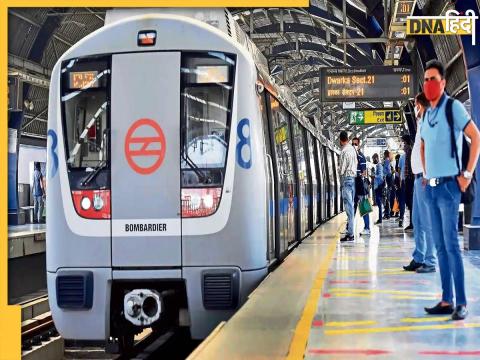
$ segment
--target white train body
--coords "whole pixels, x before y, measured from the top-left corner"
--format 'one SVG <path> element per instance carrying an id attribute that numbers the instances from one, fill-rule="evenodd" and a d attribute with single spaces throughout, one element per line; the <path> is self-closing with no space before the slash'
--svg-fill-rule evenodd
<path id="1" fill-rule="evenodd" d="M 234 26 L 230 14 L 208 9 L 199 13 L 218 20 L 208 23 L 193 19 L 194 10 L 187 16 L 147 14 L 125 17 L 125 12 L 113 11 L 108 15 L 111 23 L 86 37 L 64 54 L 53 69 L 49 99 L 48 162 L 47 276 L 50 306 L 57 329 L 65 339 L 104 340 L 129 336 L 146 326 L 161 328 L 180 325 L 189 326 L 193 338 L 204 338 L 221 320 L 228 319 L 266 275 L 271 262 L 284 257 L 289 249 L 322 221 L 338 213 L 334 171 L 329 181 L 327 163 L 335 161 L 336 154 L 310 123 L 277 92 L 267 99 L 263 86 L 274 88 L 255 62 L 253 53 L 238 42 L 239 28 L 232 36 L 214 27 Z M 305 171 L 294 165 L 290 149 L 291 180 L 280 167 L 277 153 L 295 126 L 300 126 L 315 152 L 315 161 L 311 159 L 309 183 Z M 262 118 L 266 100 L 270 116 L 277 105 L 286 111 L 285 128 L 269 128 L 273 135 L 265 137 L 269 126 Z M 312 176 L 313 164 L 321 169 Z"/>

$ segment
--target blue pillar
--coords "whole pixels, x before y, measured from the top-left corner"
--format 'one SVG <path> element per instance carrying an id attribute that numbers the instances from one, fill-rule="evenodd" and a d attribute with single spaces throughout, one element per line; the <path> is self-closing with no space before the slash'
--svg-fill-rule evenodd
<path id="1" fill-rule="evenodd" d="M 480 129 L 480 102 L 477 100 L 480 99 L 480 20 L 477 20 L 476 25 L 476 46 L 472 45 L 472 40 L 471 36 L 461 36 L 465 61 L 467 78 L 469 87 L 469 92 L 471 103 L 471 111 L 473 122 L 474 120 L 476 124 Z M 479 6 L 476 0 L 464 0 L 456 2 L 456 11 L 463 12 L 470 9 L 474 11 L 477 16 L 480 15 L 480 11 Z M 472 224 L 480 225 L 480 190 L 477 184 L 477 196 L 472 208 Z M 477 164 L 476 172 L 477 182 L 480 185 L 480 164 Z"/>

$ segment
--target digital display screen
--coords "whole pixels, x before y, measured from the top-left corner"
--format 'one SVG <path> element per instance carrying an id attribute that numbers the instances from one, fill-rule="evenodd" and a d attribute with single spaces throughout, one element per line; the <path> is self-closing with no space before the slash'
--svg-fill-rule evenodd
<path id="1" fill-rule="evenodd" d="M 371 66 L 369 67 L 347 67 L 325 68 L 321 68 L 321 101 L 326 102 L 372 101 L 381 101 L 404 100 L 410 99 L 414 97 L 415 79 L 412 68 L 407 66 Z"/>
<path id="2" fill-rule="evenodd" d="M 217 66 L 196 66 L 197 83 L 227 83 L 229 79 L 228 74 L 229 76 L 229 67 L 225 65 L 221 65 Z"/>
<path id="3" fill-rule="evenodd" d="M 70 76 L 69 87 L 71 89 L 81 89 L 85 87 L 95 88 L 99 87 L 99 83 L 97 77 L 99 71 L 83 71 L 79 72 L 70 72 Z"/>

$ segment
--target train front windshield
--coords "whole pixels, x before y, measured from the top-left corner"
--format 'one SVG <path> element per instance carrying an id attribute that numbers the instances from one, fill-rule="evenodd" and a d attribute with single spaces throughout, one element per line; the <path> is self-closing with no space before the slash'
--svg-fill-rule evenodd
<path id="1" fill-rule="evenodd" d="M 222 186 L 224 176 L 230 130 L 231 106 L 233 91 L 233 77 L 235 63 L 234 59 L 222 53 L 209 53 L 207 54 L 184 54 L 182 58 L 182 66 L 181 71 L 182 81 L 181 96 L 182 106 L 181 163 L 182 175 L 182 187 Z"/>
<path id="2" fill-rule="evenodd" d="M 67 163 L 70 169 L 96 167 L 100 162 L 108 160 L 108 151 L 106 137 L 106 131 L 108 127 L 108 109 L 109 103 L 108 98 L 110 74 L 110 65 L 108 59 L 96 59 L 82 60 L 78 59 L 67 62 L 62 70 L 63 80 L 63 87 L 62 97 L 67 153 Z"/>

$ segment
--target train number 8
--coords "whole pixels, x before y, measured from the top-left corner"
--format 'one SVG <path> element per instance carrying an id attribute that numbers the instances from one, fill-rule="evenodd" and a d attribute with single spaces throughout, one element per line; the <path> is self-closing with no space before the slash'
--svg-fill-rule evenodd
<path id="1" fill-rule="evenodd" d="M 245 118 L 238 123 L 237 130 L 237 135 L 239 140 L 237 144 L 236 150 L 236 154 L 237 162 L 239 166 L 245 169 L 249 169 L 252 164 L 252 155 L 250 137 L 250 124 L 249 119 Z"/>

